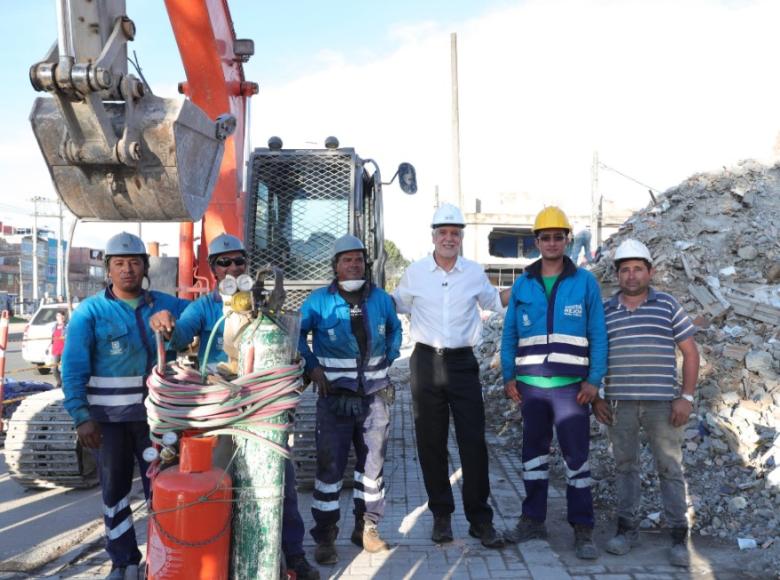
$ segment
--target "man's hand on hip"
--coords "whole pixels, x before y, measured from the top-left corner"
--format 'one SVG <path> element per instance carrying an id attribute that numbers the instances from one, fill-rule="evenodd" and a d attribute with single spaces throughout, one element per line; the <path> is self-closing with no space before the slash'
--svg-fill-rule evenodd
<path id="1" fill-rule="evenodd" d="M 92 449 L 98 449 L 102 442 L 102 434 L 99 424 L 93 420 L 89 420 L 83 423 L 82 423 L 76 428 L 78 437 L 79 440 L 84 447 Z"/>
<path id="2" fill-rule="evenodd" d="M 595 400 L 598 395 L 598 388 L 591 384 L 586 381 L 582 381 L 579 392 L 576 398 L 577 403 L 584 406 L 591 403 Z"/>
<path id="3" fill-rule="evenodd" d="M 693 408 L 692 403 L 682 398 L 677 398 L 672 401 L 671 409 L 670 422 L 672 426 L 677 427 L 683 426 L 687 423 Z"/>
<path id="4" fill-rule="evenodd" d="M 316 389 L 320 396 L 327 397 L 332 392 L 332 388 L 328 380 L 322 367 L 316 367 L 309 372 L 309 376 L 314 384 Z"/>
<path id="5" fill-rule="evenodd" d="M 516 381 L 515 379 L 511 379 L 505 383 L 504 388 L 506 396 L 510 399 L 516 403 L 521 404 L 522 402 L 522 397 L 517 387 Z"/>

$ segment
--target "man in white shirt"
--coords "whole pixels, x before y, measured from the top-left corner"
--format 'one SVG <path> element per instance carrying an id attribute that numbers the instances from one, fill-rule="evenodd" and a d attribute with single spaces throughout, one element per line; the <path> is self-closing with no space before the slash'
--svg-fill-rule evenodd
<path id="1" fill-rule="evenodd" d="M 507 303 L 509 291 L 500 292 L 490 284 L 481 265 L 459 256 L 465 224 L 461 210 L 450 204 L 444 204 L 435 211 L 432 222 L 434 254 L 410 264 L 393 295 L 399 313 L 411 313 L 411 337 L 416 344 L 410 361 L 411 381 L 418 454 L 428 497 L 428 505 L 434 516 L 432 540 L 437 543 L 452 542 L 451 514 L 455 509 L 448 468 L 447 449 L 449 414 L 452 410 L 462 467 L 464 511 L 470 524 L 469 533 L 488 548 L 502 548 L 505 540 L 492 526 L 493 512 L 487 501 L 490 493 L 484 411 L 478 364 L 472 349 L 480 336 L 481 326 L 479 308 L 496 311 Z"/>

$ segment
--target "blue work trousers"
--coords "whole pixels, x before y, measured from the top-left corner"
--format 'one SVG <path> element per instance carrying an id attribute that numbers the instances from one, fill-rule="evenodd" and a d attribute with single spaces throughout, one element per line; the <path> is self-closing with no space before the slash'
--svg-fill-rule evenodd
<path id="1" fill-rule="evenodd" d="M 134 469 L 137 460 L 146 499 L 150 498 L 150 484 L 146 474 L 148 466 L 142 456 L 144 449 L 151 446 L 148 424 L 144 421 L 132 422 L 99 422 L 102 435 L 102 443 L 97 452 L 99 475 L 102 493 L 104 519 L 106 538 L 106 549 L 110 557 L 114 568 L 140 564 L 142 554 L 138 549 L 131 510 L 130 499 Z"/>
<path id="2" fill-rule="evenodd" d="M 320 397 L 317 403 L 316 431 L 317 465 L 312 507 L 312 514 L 315 521 L 311 534 L 317 543 L 332 541 L 337 533 L 337 524 L 340 518 L 339 498 L 344 471 L 348 460 L 350 446 L 354 445 L 356 457 L 353 494 L 355 519 L 363 519 L 377 524 L 384 513 L 385 503 L 385 490 L 383 478 L 383 471 L 390 424 L 390 406 L 380 395 L 372 394 L 364 396 L 363 413 L 357 416 L 341 416 L 334 413 L 329 406 L 326 398 Z"/>
<path id="3" fill-rule="evenodd" d="M 282 552 L 289 561 L 290 557 L 304 554 L 303 543 L 303 539 L 305 530 L 303 521 L 299 511 L 296 484 L 296 476 L 294 466 L 291 460 L 287 459 L 285 462 L 285 477 L 283 511 L 282 532 Z"/>
<path id="4" fill-rule="evenodd" d="M 578 263 L 580 252 L 584 250 L 585 258 L 587 263 L 592 264 L 593 260 L 591 252 L 591 233 L 588 231 L 584 231 L 575 235 L 570 247 L 569 256 L 576 265 Z"/>
<path id="5" fill-rule="evenodd" d="M 546 517 L 549 480 L 550 449 L 554 427 L 566 468 L 568 521 L 573 525 L 579 523 L 593 528 L 594 520 L 590 471 L 588 462 L 589 446 L 589 405 L 579 405 L 576 401 L 580 383 L 554 388 L 533 387 L 518 381 L 517 385 L 522 396 L 522 408 L 523 425 L 522 448 L 523 476 L 526 495 L 522 505 L 523 516 L 538 521 L 544 521 Z"/>

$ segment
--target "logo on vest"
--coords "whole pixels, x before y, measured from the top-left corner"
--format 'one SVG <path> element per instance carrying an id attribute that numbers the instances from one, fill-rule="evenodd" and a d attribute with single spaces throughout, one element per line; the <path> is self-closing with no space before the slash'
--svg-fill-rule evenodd
<path id="1" fill-rule="evenodd" d="M 531 326 L 531 321 L 527 313 L 523 313 L 522 316 L 522 322 L 523 326 L 527 326 L 525 327 Z"/>
<path id="2" fill-rule="evenodd" d="M 582 304 L 571 304 L 573 305 L 568 305 L 564 307 L 564 315 L 572 317 L 582 317 L 583 313 L 583 308 Z"/>
<path id="3" fill-rule="evenodd" d="M 123 354 L 124 350 L 120 341 L 111 341 L 109 353 L 109 355 L 119 355 Z"/>
<path id="4" fill-rule="evenodd" d="M 329 337 L 329 339 L 333 342 L 335 342 L 337 339 L 335 329 L 329 329 L 327 330 Z"/>
<path id="5" fill-rule="evenodd" d="M 378 334 L 381 335 L 385 335 L 386 329 L 386 325 L 384 324 L 379 324 L 378 327 Z"/>

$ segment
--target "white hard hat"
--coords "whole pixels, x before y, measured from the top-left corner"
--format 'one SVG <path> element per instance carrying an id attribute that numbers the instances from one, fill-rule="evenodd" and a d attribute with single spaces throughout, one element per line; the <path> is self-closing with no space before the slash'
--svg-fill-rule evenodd
<path id="1" fill-rule="evenodd" d="M 438 207 L 434 213 L 431 226 L 433 228 L 446 225 L 452 225 L 460 227 L 465 227 L 465 221 L 461 210 L 457 207 L 449 203 L 444 203 Z"/>
<path id="2" fill-rule="evenodd" d="M 614 261 L 617 262 L 628 259 L 641 259 L 647 261 L 652 267 L 653 261 L 650 252 L 644 243 L 630 238 L 623 241 L 618 247 L 614 256 Z"/>

